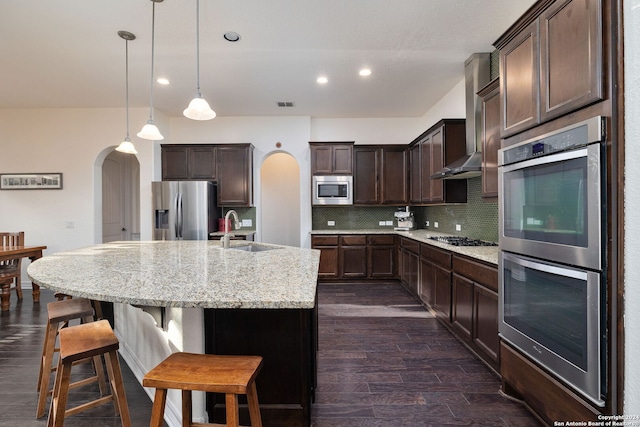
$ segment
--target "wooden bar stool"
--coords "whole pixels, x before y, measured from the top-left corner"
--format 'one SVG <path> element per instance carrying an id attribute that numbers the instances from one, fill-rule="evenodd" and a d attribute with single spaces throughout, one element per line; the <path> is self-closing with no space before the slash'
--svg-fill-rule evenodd
<path id="1" fill-rule="evenodd" d="M 261 427 L 262 425 L 255 383 L 256 378 L 262 366 L 262 356 L 235 356 L 200 354 L 178 352 L 172 354 L 145 375 L 143 379 L 143 386 L 156 388 L 150 427 L 162 427 L 164 412 L 168 388 L 182 390 L 182 427 L 213 425 L 213 424 L 192 423 L 191 391 L 201 391 L 225 394 L 227 427 L 239 427 L 238 394 L 245 394 L 247 398 L 251 423 L 251 427 Z"/>
<path id="2" fill-rule="evenodd" d="M 60 330 L 68 325 L 71 320 L 78 320 L 86 323 L 94 321 L 94 310 L 90 300 L 82 298 L 72 298 L 52 302 L 47 305 L 48 315 L 48 321 L 43 346 L 38 384 L 38 400 L 36 417 L 39 418 L 45 415 L 47 396 L 52 393 L 49 387 L 51 373 L 56 371 L 56 364 L 53 363 L 54 355 L 59 350 L 55 345 Z M 97 356 L 92 359 L 95 375 L 91 377 L 75 382 L 70 386 L 73 388 L 83 386 L 97 381 L 102 395 L 107 394 L 107 389 L 101 357 Z"/>
<path id="3" fill-rule="evenodd" d="M 119 343 L 107 319 L 93 322 L 63 328 L 59 333 L 60 353 L 48 421 L 48 427 L 63 427 L 65 416 L 70 416 L 75 414 L 112 401 L 116 412 L 120 416 L 123 427 L 130 427 L 131 423 L 118 356 Z M 72 408 L 67 409 L 67 404 L 72 367 L 77 361 L 92 357 L 99 357 L 104 355 L 111 389 L 111 394 L 99 398 Z"/>

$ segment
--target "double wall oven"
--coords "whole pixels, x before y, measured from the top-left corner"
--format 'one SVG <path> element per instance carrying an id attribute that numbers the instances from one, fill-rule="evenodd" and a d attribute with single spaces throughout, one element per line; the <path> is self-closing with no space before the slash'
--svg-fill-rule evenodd
<path id="1" fill-rule="evenodd" d="M 500 253 L 499 264 L 500 307 L 499 328 L 501 337 L 597 406 L 604 406 L 606 377 L 606 291 L 604 270 L 606 233 L 605 160 L 605 119 L 599 116 L 500 150 L 499 155 L 499 234 Z"/>

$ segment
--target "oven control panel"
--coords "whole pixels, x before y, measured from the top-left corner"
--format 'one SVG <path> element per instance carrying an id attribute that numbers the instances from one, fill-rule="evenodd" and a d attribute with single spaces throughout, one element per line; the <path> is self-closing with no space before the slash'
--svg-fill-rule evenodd
<path id="1" fill-rule="evenodd" d="M 598 116 L 593 118 L 542 136 L 500 150 L 500 165 L 506 165 L 562 151 L 567 151 L 579 148 L 595 142 L 599 142 L 604 140 L 604 122 L 603 117 Z"/>

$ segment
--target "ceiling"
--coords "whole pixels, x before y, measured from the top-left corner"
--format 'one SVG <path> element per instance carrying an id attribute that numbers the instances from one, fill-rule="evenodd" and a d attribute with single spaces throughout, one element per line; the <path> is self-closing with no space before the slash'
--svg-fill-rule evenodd
<path id="1" fill-rule="evenodd" d="M 494 41 L 533 4 L 534 0 L 225 0 L 200 0 L 200 77 L 202 93 L 219 116 L 274 116 L 283 115 L 321 117 L 419 117 L 463 78 L 465 59 L 475 52 L 490 52 Z M 129 43 L 129 87 L 131 107 L 148 107 L 151 69 L 151 18 L 153 2 L 149 0 L 1 0 L 0 5 L 0 51 L 1 65 L 0 108 L 122 108 L 125 104 L 125 41 L 116 34 L 120 30 L 132 31 L 137 38 Z M 196 91 L 196 0 L 166 0 L 155 4 L 155 77 L 167 77 L 172 83 L 166 86 L 154 85 L 154 107 L 170 116 L 180 116 Z M 233 44 L 223 39 L 223 33 L 233 30 L 241 35 L 241 40 Z M 373 73 L 365 79 L 357 72 L 366 65 Z M 277 101 L 294 102 L 294 107 L 278 108 Z M 329 77 L 326 85 L 316 84 L 319 75 Z"/>

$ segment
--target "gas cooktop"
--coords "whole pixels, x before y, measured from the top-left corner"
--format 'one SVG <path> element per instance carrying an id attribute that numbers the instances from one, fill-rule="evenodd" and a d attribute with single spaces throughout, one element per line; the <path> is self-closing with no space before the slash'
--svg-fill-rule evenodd
<path id="1" fill-rule="evenodd" d="M 435 237 L 435 236 L 428 239 L 456 246 L 498 246 L 496 243 L 463 237 L 457 236 L 445 236 Z"/>

